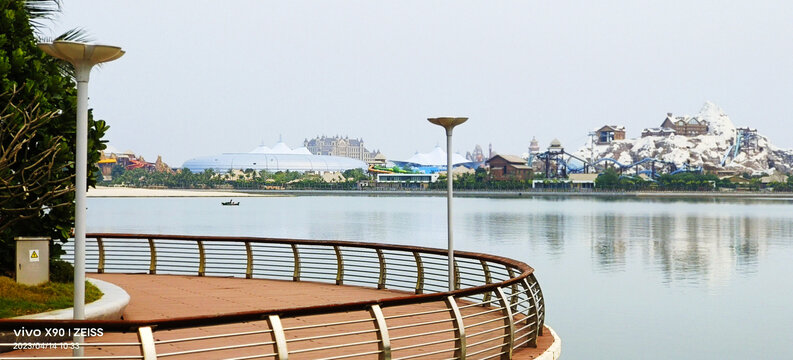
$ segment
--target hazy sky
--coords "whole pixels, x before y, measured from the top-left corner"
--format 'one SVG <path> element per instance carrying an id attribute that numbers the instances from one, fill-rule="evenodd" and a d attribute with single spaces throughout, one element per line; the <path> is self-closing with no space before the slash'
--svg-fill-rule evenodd
<path id="1" fill-rule="evenodd" d="M 119 150 L 131 149 L 152 161 L 158 153 L 173 167 L 192 157 L 227 152 L 247 152 L 263 142 L 271 147 L 281 134 L 288 146 L 302 146 L 303 139 L 325 134 L 363 138 L 368 149 L 380 149 L 389 159 L 403 159 L 445 142 L 443 130 L 425 121 L 428 116 L 468 116 L 470 120 L 455 130 L 454 150 L 463 153 L 492 142 L 494 151 L 509 154 L 525 153 L 533 135 L 544 148 L 556 136 L 567 149 L 581 147 L 588 131 L 607 123 L 627 126 L 629 137 L 639 137 L 642 128 L 659 126 L 666 112 L 695 114 L 708 99 L 726 111 L 736 125 L 753 126 L 779 146 L 793 148 L 791 102 L 793 98 L 793 1 L 682 0 L 490 1 L 100 1 L 65 1 L 63 13 L 52 26 L 52 36 L 72 27 L 85 27 L 98 42 L 122 46 L 128 54 L 92 73 L 89 105 L 112 126 L 106 138 Z"/>

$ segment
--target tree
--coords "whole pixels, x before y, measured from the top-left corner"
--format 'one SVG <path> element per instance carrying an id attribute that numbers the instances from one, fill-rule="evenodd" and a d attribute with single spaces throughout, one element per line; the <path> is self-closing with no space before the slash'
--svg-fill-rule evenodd
<path id="1" fill-rule="evenodd" d="M 614 189 L 619 183 L 619 176 L 616 171 L 612 168 L 608 168 L 594 180 L 597 188 L 604 189 Z"/>
<path id="2" fill-rule="evenodd" d="M 12 274 L 14 261 L 14 236 L 45 236 L 59 240 L 50 253 L 54 256 L 60 255 L 60 244 L 70 237 L 74 219 L 74 163 L 76 123 L 76 89 L 68 66 L 46 55 L 37 48 L 35 32 L 60 9 L 58 1 L 30 1 L 0 0 L 0 71 L 0 104 L 8 104 L 3 110 L 0 140 L 0 151 L 13 155 L 5 158 L 0 175 L 0 273 Z M 95 185 L 96 163 L 99 159 L 99 151 L 106 148 L 101 139 L 108 128 L 104 121 L 94 121 L 89 110 L 88 171 L 88 185 Z M 85 40 L 84 34 L 78 30 L 72 30 L 57 38 L 68 40 Z"/>

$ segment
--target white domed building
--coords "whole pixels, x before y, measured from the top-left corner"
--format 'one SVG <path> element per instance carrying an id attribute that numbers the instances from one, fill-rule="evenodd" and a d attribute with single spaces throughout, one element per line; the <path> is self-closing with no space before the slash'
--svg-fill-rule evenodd
<path id="1" fill-rule="evenodd" d="M 251 169 L 258 171 L 276 172 L 281 171 L 308 172 L 341 172 L 352 169 L 358 169 L 367 170 L 367 163 L 356 159 L 342 157 L 311 154 L 308 149 L 304 147 L 292 149 L 283 142 L 279 142 L 271 148 L 263 145 L 259 146 L 247 153 L 225 153 L 216 155 L 197 157 L 186 161 L 181 168 L 186 168 L 193 172 L 202 172 L 207 169 L 211 169 L 216 172 L 227 172 L 231 170 L 242 170 Z"/>

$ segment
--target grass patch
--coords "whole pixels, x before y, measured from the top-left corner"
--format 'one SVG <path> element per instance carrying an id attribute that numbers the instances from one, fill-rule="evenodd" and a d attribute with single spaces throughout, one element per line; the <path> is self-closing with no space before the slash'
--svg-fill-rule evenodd
<path id="1" fill-rule="evenodd" d="M 72 307 L 73 303 L 73 283 L 63 283 L 49 282 L 36 286 L 30 286 L 18 284 L 11 278 L 0 276 L 0 318 L 7 318 L 31 314 Z M 101 291 L 92 284 L 86 281 L 86 303 L 90 303 L 102 297 Z"/>

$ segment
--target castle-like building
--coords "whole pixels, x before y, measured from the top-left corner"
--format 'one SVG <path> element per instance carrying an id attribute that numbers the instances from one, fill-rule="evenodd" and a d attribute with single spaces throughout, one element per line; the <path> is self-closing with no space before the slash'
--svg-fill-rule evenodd
<path id="1" fill-rule="evenodd" d="M 357 159 L 369 163 L 373 161 L 379 151 L 368 151 L 365 147 L 362 139 L 351 139 L 345 136 L 343 138 L 339 136 L 331 137 L 327 137 L 323 135 L 312 139 L 304 139 L 304 145 L 313 155 L 326 155 L 346 157 Z"/>

